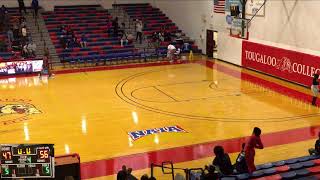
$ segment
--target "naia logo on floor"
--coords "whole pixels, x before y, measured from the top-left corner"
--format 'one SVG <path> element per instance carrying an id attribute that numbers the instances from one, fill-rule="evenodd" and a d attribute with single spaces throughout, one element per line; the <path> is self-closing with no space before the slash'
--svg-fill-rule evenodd
<path id="1" fill-rule="evenodd" d="M 133 141 L 134 141 L 142 137 L 144 137 L 148 135 L 155 134 L 163 133 L 167 132 L 172 133 L 186 133 L 187 131 L 182 128 L 181 127 L 176 125 L 177 126 L 168 126 L 160 128 L 156 128 L 144 130 L 128 132 L 128 134 Z"/>

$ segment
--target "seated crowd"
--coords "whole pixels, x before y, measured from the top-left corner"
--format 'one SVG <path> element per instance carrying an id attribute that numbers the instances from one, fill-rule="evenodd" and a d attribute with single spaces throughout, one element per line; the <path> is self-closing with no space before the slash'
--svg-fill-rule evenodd
<path id="1" fill-rule="evenodd" d="M 233 165 L 227 152 L 225 152 L 223 146 L 215 146 L 213 150 L 215 157 L 212 164 L 204 166 L 204 171 L 198 172 L 191 172 L 192 179 L 203 180 L 213 180 L 218 179 L 221 177 L 230 175 L 237 174 L 247 173 L 252 174 L 256 169 L 254 162 L 255 148 L 262 149 L 264 148 L 260 138 L 261 132 L 261 128 L 255 127 L 252 134 L 245 143 L 242 144 L 242 149 L 237 158 L 235 163 Z M 119 171 L 117 176 L 117 180 L 126 180 L 137 179 L 131 174 L 132 170 L 131 168 L 127 169 L 126 170 L 126 166 L 123 166 L 121 171 Z M 141 180 L 155 179 L 154 177 L 148 178 L 147 174 L 141 177 Z M 179 179 L 183 180 L 185 178 L 181 175 L 177 173 L 175 179 Z M 320 140 L 320 133 L 319 138 Z"/>

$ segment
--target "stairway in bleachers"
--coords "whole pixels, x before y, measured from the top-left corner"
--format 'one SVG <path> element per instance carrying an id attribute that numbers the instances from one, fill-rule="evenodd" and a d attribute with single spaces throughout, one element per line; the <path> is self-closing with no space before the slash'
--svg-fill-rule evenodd
<path id="1" fill-rule="evenodd" d="M 143 29 L 143 32 L 147 39 L 151 39 L 152 34 L 155 32 L 159 32 L 161 29 L 161 27 L 165 27 L 166 31 L 168 31 L 172 34 L 179 32 L 182 34 L 182 39 L 190 44 L 191 44 L 193 52 L 200 53 L 201 53 L 201 51 L 195 43 L 195 42 L 188 37 L 178 28 L 174 22 L 162 12 L 159 8 L 155 8 L 150 5 L 151 4 L 146 3 L 143 3 L 139 4 L 113 4 L 114 9 L 119 9 L 125 11 L 131 20 L 132 23 L 135 19 L 137 19 L 142 20 L 145 26 Z M 160 49 L 164 50 L 166 49 L 169 42 L 162 42 L 160 48 Z"/>

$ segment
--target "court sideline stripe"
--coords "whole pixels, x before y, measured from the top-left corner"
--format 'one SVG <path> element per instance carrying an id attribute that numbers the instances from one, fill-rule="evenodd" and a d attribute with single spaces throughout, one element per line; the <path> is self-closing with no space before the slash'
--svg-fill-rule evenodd
<path id="1" fill-rule="evenodd" d="M 174 163 L 178 163 L 190 161 L 213 156 L 212 150 L 214 146 L 219 145 L 223 146 L 226 152 L 231 153 L 239 152 L 241 145 L 247 137 L 241 137 L 237 138 L 223 140 L 219 140 L 210 142 L 166 149 L 130 155 L 122 156 L 104 160 L 100 160 L 89 162 L 81 163 L 81 178 L 86 179 L 98 177 L 107 176 L 115 174 L 120 170 L 122 165 L 126 165 L 127 167 L 131 167 L 135 170 L 139 170 L 149 168 L 151 163 L 160 164 L 165 161 L 171 161 Z M 320 126 L 314 126 L 308 127 L 301 128 L 266 134 L 262 135 L 262 140 L 265 146 L 266 147 L 270 147 L 287 144 L 299 142 L 309 140 L 317 137 L 317 133 L 320 129 Z"/>

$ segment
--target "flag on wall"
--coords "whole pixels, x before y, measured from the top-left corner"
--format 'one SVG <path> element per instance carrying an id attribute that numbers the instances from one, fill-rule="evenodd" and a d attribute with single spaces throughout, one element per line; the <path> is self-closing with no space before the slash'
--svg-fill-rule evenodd
<path id="1" fill-rule="evenodd" d="M 224 14 L 225 12 L 225 0 L 214 0 L 214 13 L 220 13 Z"/>

